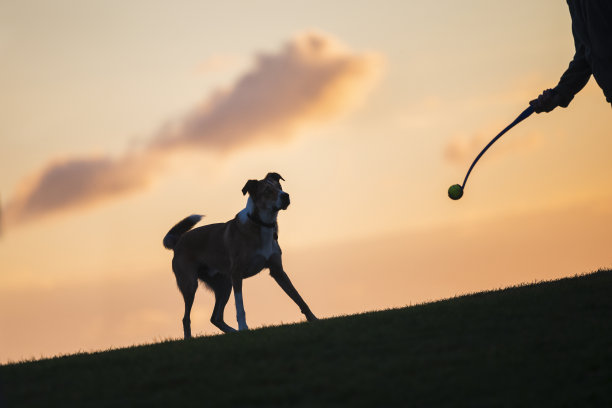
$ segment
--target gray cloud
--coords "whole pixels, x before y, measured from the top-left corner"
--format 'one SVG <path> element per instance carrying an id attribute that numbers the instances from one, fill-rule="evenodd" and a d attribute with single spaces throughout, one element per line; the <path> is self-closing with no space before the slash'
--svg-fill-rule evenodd
<path id="1" fill-rule="evenodd" d="M 353 52 L 327 34 L 311 32 L 295 36 L 278 53 L 262 53 L 256 57 L 254 67 L 244 75 L 229 89 L 220 91 L 209 97 L 181 118 L 169 122 L 148 140 L 140 153 L 127 153 L 117 158 L 107 157 L 79 157 L 52 161 L 27 180 L 23 181 L 5 209 L 5 218 L 11 223 L 25 222 L 41 216 L 91 205 L 144 188 L 155 180 L 156 170 L 166 156 L 177 150 L 199 148 L 217 151 L 227 151 L 266 141 L 277 143 L 288 139 L 305 125 L 323 122 L 345 113 L 361 101 L 375 82 L 381 69 L 382 58 L 374 54 Z"/>
<path id="2" fill-rule="evenodd" d="M 262 140 L 280 141 L 294 135 L 295 131 L 306 123 L 323 121 L 342 113 L 359 101 L 376 79 L 381 63 L 380 57 L 372 54 L 354 54 L 329 36 L 317 33 L 308 33 L 296 37 L 283 48 L 279 54 L 261 54 L 257 56 L 254 68 L 240 79 L 231 90 L 218 93 L 190 112 L 177 124 L 153 140 L 152 147 L 167 147 L 199 146 L 223 150 L 232 149 L 245 144 L 258 142 Z"/>
<path id="3" fill-rule="evenodd" d="M 148 185 L 155 173 L 153 167 L 154 155 L 142 156 L 130 154 L 118 159 L 107 157 L 86 157 L 55 161 L 50 163 L 28 182 L 23 183 L 20 190 L 9 203 L 5 212 L 9 221 L 14 222 L 26 221 L 44 214 L 86 206 L 140 189 Z"/>

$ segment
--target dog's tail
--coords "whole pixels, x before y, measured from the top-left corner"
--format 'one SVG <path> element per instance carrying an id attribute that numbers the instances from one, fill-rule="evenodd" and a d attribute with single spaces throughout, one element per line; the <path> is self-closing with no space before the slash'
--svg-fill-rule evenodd
<path id="1" fill-rule="evenodd" d="M 169 231 L 165 236 L 163 240 L 163 244 L 165 248 L 170 249 L 174 249 L 179 240 L 181 236 L 192 228 L 196 224 L 200 221 L 203 216 L 194 214 L 185 218 L 172 227 Z"/>

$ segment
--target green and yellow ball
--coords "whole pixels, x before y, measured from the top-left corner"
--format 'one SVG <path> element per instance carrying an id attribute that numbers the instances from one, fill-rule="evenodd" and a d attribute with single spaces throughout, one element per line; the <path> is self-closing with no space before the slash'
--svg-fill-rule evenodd
<path id="1" fill-rule="evenodd" d="M 455 185 L 450 186 L 448 190 L 448 196 L 453 200 L 459 200 L 463 195 L 463 189 L 459 184 L 455 184 Z"/>

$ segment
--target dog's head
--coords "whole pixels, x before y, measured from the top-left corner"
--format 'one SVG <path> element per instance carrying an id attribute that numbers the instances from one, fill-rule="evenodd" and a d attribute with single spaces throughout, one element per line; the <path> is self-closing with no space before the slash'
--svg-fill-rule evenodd
<path id="1" fill-rule="evenodd" d="M 290 203 L 290 195 L 283 191 L 279 180 L 285 180 L 277 173 L 268 173 L 264 179 L 260 180 L 248 180 L 242 190 L 243 196 L 248 193 L 254 205 L 259 211 L 270 212 L 276 212 L 287 209 Z"/>

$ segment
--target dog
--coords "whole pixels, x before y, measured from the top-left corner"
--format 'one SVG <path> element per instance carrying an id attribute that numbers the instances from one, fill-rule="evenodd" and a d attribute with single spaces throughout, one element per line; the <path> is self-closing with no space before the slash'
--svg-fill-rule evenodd
<path id="1" fill-rule="evenodd" d="M 185 305 L 183 320 L 184 338 L 191 338 L 191 327 L 190 314 L 199 280 L 203 281 L 215 294 L 215 303 L 210 322 L 225 333 L 237 331 L 224 322 L 224 310 L 233 289 L 239 330 L 248 330 L 243 302 L 242 280 L 255 275 L 267 268 L 273 278 L 290 298 L 297 304 L 309 322 L 317 319 L 291 282 L 284 270 L 282 262 L 282 252 L 278 243 L 278 227 L 277 218 L 279 211 L 287 209 L 290 203 L 290 196 L 282 190 L 280 180 L 285 180 L 277 173 L 268 173 L 263 180 L 248 180 L 241 191 L 243 195 L 249 194 L 246 207 L 228 222 L 212 224 L 192 229 L 201 219 L 201 215 L 191 215 L 178 223 L 164 236 L 163 245 L 174 252 L 172 267 L 178 287 L 183 297 Z"/>

